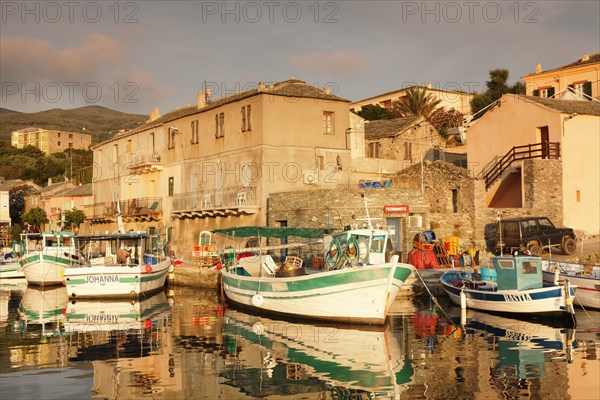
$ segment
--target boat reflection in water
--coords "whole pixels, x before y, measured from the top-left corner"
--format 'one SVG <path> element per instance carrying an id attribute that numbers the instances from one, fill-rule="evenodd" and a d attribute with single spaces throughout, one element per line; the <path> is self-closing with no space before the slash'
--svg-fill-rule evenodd
<path id="1" fill-rule="evenodd" d="M 150 297 L 130 300 L 77 300 L 68 303 L 64 323 L 64 330 L 70 333 L 70 338 L 72 353 L 69 358 L 70 363 L 81 361 L 92 362 L 94 373 L 91 397 L 110 398 L 138 398 L 149 394 L 163 392 L 166 386 L 178 386 L 169 376 L 169 366 L 173 364 L 172 356 L 174 352 L 169 338 L 168 325 L 170 318 L 170 306 L 164 291 Z"/>
<path id="2" fill-rule="evenodd" d="M 19 318 L 14 327 L 21 335 L 42 338 L 50 336 L 61 336 L 64 332 L 63 325 L 68 299 L 66 288 L 63 286 L 56 287 L 27 287 L 24 294 L 18 309 Z"/>
<path id="3" fill-rule="evenodd" d="M 552 352 L 552 358 L 560 357 L 571 363 L 573 353 L 574 329 L 557 328 L 538 323 L 534 323 L 468 310 L 467 315 L 466 334 L 477 332 L 487 338 L 488 342 L 497 353 L 496 363 L 491 370 L 491 379 L 500 382 L 512 378 L 517 379 L 540 378 L 546 377 L 545 364 L 545 354 Z M 499 383 L 502 387 L 505 383 Z"/>
<path id="4" fill-rule="evenodd" d="M 405 359 L 398 339 L 389 327 L 365 327 L 349 328 L 340 326 L 315 325 L 304 323 L 293 323 L 254 316 L 230 309 L 225 312 L 223 335 L 230 355 L 235 355 L 231 366 L 220 373 L 226 384 L 237 387 L 248 396 L 263 397 L 301 393 L 318 393 L 329 392 L 333 398 L 370 398 L 374 397 L 399 398 L 413 374 L 410 360 Z"/>

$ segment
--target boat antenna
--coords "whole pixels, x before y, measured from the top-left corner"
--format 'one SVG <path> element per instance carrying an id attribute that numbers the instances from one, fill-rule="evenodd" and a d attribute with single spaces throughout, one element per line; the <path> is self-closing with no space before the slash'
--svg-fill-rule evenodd
<path id="1" fill-rule="evenodd" d="M 369 214 L 369 212 L 366 198 L 364 194 L 365 193 L 361 193 L 361 197 L 362 197 L 366 213 L 366 217 L 368 226 L 369 229 L 373 229 L 373 228 Z"/>

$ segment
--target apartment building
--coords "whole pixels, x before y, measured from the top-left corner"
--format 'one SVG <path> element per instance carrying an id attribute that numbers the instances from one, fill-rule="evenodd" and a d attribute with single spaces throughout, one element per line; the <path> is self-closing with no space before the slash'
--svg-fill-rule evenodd
<path id="1" fill-rule="evenodd" d="M 600 52 L 592 55 L 584 55 L 579 59 L 562 66 L 547 70 L 543 70 L 540 63 L 537 64 L 534 72 L 522 77 L 526 85 L 526 95 L 547 98 L 572 98 L 572 94 L 583 100 L 589 100 L 593 98 L 600 100 Z"/>
<path id="2" fill-rule="evenodd" d="M 82 133 L 67 132 L 55 130 L 51 130 L 35 127 L 30 127 L 11 132 L 11 146 L 19 148 L 23 148 L 29 145 L 33 146 L 41 150 L 47 155 L 54 153 L 61 152 L 69 148 L 87 150 L 91 144 L 91 135 Z"/>
<path id="3" fill-rule="evenodd" d="M 93 204 L 86 208 L 86 218 L 102 231 L 116 229 L 116 213 L 120 212 L 127 229 L 156 230 L 167 235 L 178 253 L 185 258 L 198 241 L 200 232 L 217 227 L 268 224 L 267 199 L 270 193 L 344 187 L 348 185 L 349 175 L 351 134 L 348 101 L 297 79 L 267 85 L 260 83 L 253 89 L 213 100 L 208 93 L 200 92 L 195 105 L 181 108 L 162 115 L 155 108 L 146 123 L 136 129 L 125 132 L 93 147 L 95 166 L 93 188 Z"/>

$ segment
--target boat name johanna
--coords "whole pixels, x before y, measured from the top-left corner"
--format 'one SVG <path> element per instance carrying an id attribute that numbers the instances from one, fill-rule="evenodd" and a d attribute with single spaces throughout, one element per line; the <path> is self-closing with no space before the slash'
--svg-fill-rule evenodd
<path id="1" fill-rule="evenodd" d="M 94 314 L 90 315 L 86 315 L 85 318 L 85 322 L 98 323 L 117 323 L 118 321 L 119 316 L 117 315 L 99 314 Z"/>
<path id="2" fill-rule="evenodd" d="M 86 279 L 86 283 L 119 283 L 119 277 L 116 275 L 109 275 L 107 276 L 87 276 Z"/>

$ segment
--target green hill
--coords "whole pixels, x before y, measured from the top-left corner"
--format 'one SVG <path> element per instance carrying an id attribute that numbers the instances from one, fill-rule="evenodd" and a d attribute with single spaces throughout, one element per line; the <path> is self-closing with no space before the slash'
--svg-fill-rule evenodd
<path id="1" fill-rule="evenodd" d="M 148 117 L 144 115 L 124 113 L 99 106 L 87 106 L 68 110 L 58 109 L 52 109 L 35 113 L 23 113 L 6 109 L 0 110 L 0 140 L 10 140 L 10 135 L 12 131 L 28 127 L 36 127 L 73 132 L 87 133 L 92 135 L 92 144 L 97 143 L 107 139 L 113 134 L 122 129 L 131 129 L 143 123 Z"/>

